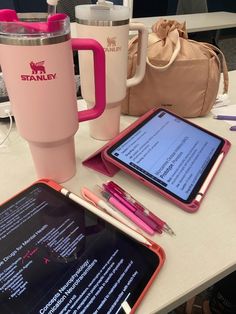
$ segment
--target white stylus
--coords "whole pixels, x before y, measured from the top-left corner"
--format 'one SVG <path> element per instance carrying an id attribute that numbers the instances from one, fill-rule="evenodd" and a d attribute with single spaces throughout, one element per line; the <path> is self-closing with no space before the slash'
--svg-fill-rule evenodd
<path id="1" fill-rule="evenodd" d="M 108 214 L 98 209 L 98 208 L 84 200 L 75 194 L 71 192 L 64 188 L 61 188 L 61 193 L 75 202 L 85 207 L 86 208 L 91 212 L 105 220 L 125 233 L 137 241 L 150 247 L 153 245 L 144 237 L 144 236 L 120 222 Z"/>
<path id="2" fill-rule="evenodd" d="M 202 186 L 197 194 L 197 196 L 195 198 L 196 201 L 200 202 L 206 191 L 217 170 L 219 167 L 224 157 L 224 152 L 221 152 L 214 164 L 208 175 L 205 180 Z"/>

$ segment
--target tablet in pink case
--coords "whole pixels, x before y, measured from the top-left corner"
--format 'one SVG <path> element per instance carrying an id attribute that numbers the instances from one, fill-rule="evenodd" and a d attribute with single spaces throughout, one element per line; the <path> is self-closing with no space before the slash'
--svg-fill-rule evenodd
<path id="1" fill-rule="evenodd" d="M 130 229 L 114 219 L 113 224 L 109 216 L 77 196 L 75 201 L 71 199 L 69 190 L 65 195 L 65 188 L 50 179 L 42 179 L 34 183 L 7 201 L 0 205 L 0 215 L 5 226 L 1 229 L 0 246 L 0 253 L 1 289 L 0 293 L 1 307 L 1 313 L 8 314 L 43 313 L 101 313 L 121 314 L 125 312 L 130 314 L 134 313 L 161 269 L 165 261 L 165 252 L 159 245 L 139 234 L 139 237 Z"/>
<path id="2" fill-rule="evenodd" d="M 120 169 L 126 172 L 147 186 L 153 189 L 186 211 L 193 212 L 197 210 L 211 182 L 230 147 L 230 142 L 203 128 L 164 109 L 152 109 L 147 113 L 136 121 L 84 162 L 84 164 L 109 176 L 113 175 Z"/>

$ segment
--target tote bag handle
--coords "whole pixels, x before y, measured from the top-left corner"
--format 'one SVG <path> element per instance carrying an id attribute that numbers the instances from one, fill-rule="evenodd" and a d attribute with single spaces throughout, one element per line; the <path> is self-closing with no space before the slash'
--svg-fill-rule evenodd
<path id="1" fill-rule="evenodd" d="M 221 56 L 221 60 L 220 64 L 222 68 L 224 82 L 223 93 L 228 93 L 229 81 L 228 71 L 226 62 L 225 57 L 221 50 L 217 47 L 211 44 L 203 42 L 201 42 L 202 47 L 203 46 L 214 53 L 217 57 L 216 52 Z"/>
<path id="2" fill-rule="evenodd" d="M 175 47 L 168 63 L 163 66 L 156 66 L 151 63 L 148 56 L 147 57 L 146 61 L 148 65 L 154 69 L 161 71 L 163 71 L 167 69 L 172 65 L 179 53 L 181 47 L 179 33 L 177 29 L 175 29 L 168 34 L 168 38 L 174 43 Z M 153 44 L 159 41 L 161 41 L 161 39 L 156 40 L 158 38 L 156 34 L 155 33 L 151 33 L 149 36 L 149 43 Z M 155 39 L 154 38 L 155 35 Z"/>

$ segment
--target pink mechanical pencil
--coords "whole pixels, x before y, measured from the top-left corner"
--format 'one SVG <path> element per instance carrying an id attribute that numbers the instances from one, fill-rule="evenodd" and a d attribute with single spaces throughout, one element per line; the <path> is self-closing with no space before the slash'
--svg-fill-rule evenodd
<path id="1" fill-rule="evenodd" d="M 130 204 L 129 208 L 134 207 L 139 213 L 140 211 L 144 214 L 157 225 L 156 229 L 163 230 L 168 233 L 172 235 L 175 235 L 174 231 L 171 228 L 166 222 L 161 219 L 151 212 L 145 207 L 140 203 L 132 196 L 115 183 L 112 181 L 110 181 L 102 186 L 108 190 L 113 194 L 116 193 L 116 198 L 119 194 L 119 200 L 122 202 L 127 201 L 125 202 Z"/>
<path id="2" fill-rule="evenodd" d="M 127 217 L 139 227 L 146 232 L 151 235 L 153 235 L 155 231 L 148 225 L 131 211 L 123 204 L 109 193 L 110 192 L 104 191 L 100 186 L 99 188 L 101 193 L 106 200 L 117 209 Z"/>

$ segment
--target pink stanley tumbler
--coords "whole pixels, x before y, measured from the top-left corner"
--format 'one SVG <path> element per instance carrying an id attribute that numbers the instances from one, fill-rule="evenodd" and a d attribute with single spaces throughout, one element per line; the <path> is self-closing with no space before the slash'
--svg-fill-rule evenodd
<path id="1" fill-rule="evenodd" d="M 78 128 L 78 122 L 94 119 L 101 115 L 104 110 L 105 102 L 105 55 L 102 46 L 96 41 L 92 39 L 71 39 L 69 18 L 63 14 L 58 14 L 48 17 L 48 21 L 19 21 L 14 10 L 0 10 L 0 63 L 16 122 L 17 128 L 22 137 L 28 141 L 36 169 L 37 174 L 39 178 L 44 177 L 50 178 L 60 182 L 66 181 L 75 174 L 76 168 L 74 140 L 74 136 Z M 72 50 L 92 50 L 94 59 L 95 104 L 92 109 L 77 112 L 77 103 Z"/>

